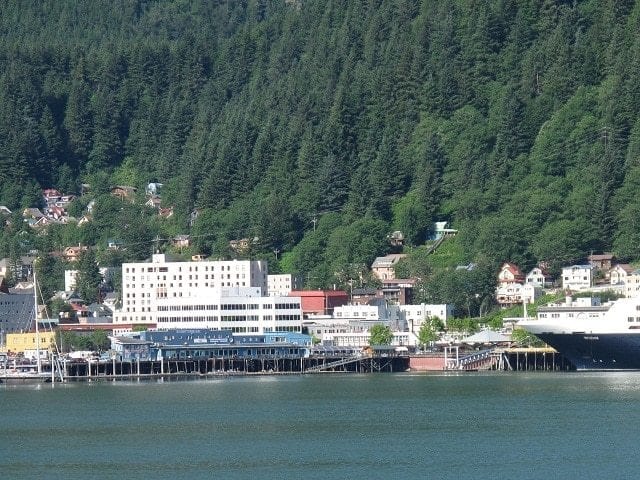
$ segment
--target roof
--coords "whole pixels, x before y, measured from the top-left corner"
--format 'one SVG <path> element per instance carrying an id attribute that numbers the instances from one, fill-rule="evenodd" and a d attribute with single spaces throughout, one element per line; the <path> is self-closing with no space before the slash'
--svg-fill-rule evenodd
<path id="1" fill-rule="evenodd" d="M 342 290 L 294 290 L 289 293 L 289 296 L 296 297 L 316 297 L 320 296 L 329 297 L 348 297 L 347 292 Z"/>
<path id="2" fill-rule="evenodd" d="M 618 268 L 622 269 L 624 271 L 628 274 L 633 272 L 634 271 L 634 267 L 633 267 L 629 264 L 617 264 L 612 267 L 612 270 Z"/>
<path id="3" fill-rule="evenodd" d="M 352 295 L 376 295 L 378 291 L 377 289 L 373 288 L 356 288 L 352 290 Z"/>
<path id="4" fill-rule="evenodd" d="M 501 271 L 507 270 L 514 274 L 514 276 L 521 276 L 523 275 L 519 268 L 519 267 L 514 264 L 510 263 L 506 262 L 508 263 L 504 263 L 501 269 Z"/>
<path id="5" fill-rule="evenodd" d="M 456 266 L 456 270 L 465 270 L 470 271 L 474 270 L 477 266 L 477 264 L 475 263 L 470 263 L 466 265 L 458 265 Z"/>
<path id="6" fill-rule="evenodd" d="M 484 330 L 463 339 L 462 342 L 467 344 L 484 343 L 503 343 L 511 341 L 511 337 L 495 331 L 489 330 Z"/>
<path id="7" fill-rule="evenodd" d="M 417 283 L 417 279 L 413 278 L 407 279 L 386 279 L 382 280 L 383 287 L 413 287 Z"/>
<path id="8" fill-rule="evenodd" d="M 593 254 L 588 256 L 588 260 L 593 261 L 611 260 L 614 256 L 613 254 Z"/>
<path id="9" fill-rule="evenodd" d="M 562 270 L 565 270 L 569 269 L 573 270 L 578 269 L 587 269 L 592 270 L 593 268 L 593 266 L 589 264 L 585 264 L 587 265 L 574 265 L 566 267 L 563 267 Z"/>
<path id="10" fill-rule="evenodd" d="M 114 340 L 118 343 L 124 345 L 149 345 L 153 343 L 153 342 L 148 341 L 130 337 L 118 336 L 120 337 L 114 337 Z"/>
<path id="11" fill-rule="evenodd" d="M 403 258 L 407 256 L 406 254 L 391 254 L 381 257 L 377 257 L 372 264 L 372 268 L 388 267 L 392 266 L 396 263 Z"/>

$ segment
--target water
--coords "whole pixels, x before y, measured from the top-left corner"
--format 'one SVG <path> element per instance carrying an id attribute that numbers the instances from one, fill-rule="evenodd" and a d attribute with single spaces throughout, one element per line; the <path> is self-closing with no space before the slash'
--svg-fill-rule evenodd
<path id="1" fill-rule="evenodd" d="M 0 479 L 80 479 L 179 479 L 285 479 L 390 479 L 429 478 L 440 479 L 639 478 L 640 466 L 635 461 L 640 420 L 640 373 L 591 374 L 585 373 L 497 373 L 487 374 L 436 375 L 430 374 L 367 374 L 229 378 L 201 381 L 98 382 L 32 386 L 0 386 Z"/>

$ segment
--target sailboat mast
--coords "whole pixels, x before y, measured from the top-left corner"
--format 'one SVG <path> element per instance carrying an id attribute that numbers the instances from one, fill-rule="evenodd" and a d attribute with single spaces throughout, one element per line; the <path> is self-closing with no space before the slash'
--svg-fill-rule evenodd
<path id="1" fill-rule="evenodd" d="M 37 292 L 36 269 L 35 260 L 33 266 L 33 277 L 34 299 L 34 315 L 36 338 L 36 343 L 37 365 L 37 371 L 39 375 L 42 371 L 41 360 L 40 345 L 40 341 L 38 319 L 38 303 Z"/>

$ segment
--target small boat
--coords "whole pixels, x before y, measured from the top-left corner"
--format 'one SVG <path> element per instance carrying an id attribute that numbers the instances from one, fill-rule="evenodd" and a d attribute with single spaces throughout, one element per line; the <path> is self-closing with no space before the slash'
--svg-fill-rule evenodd
<path id="1" fill-rule="evenodd" d="M 29 362 L 21 363 L 15 360 L 10 364 L 0 365 L 0 382 L 5 383 L 16 383 L 39 382 L 51 382 L 52 373 L 42 370 L 42 366 L 34 362 Z"/>

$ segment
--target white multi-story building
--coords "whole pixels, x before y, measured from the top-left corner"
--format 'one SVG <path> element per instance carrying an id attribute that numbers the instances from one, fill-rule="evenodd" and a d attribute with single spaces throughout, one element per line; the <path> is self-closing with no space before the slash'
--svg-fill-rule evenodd
<path id="1" fill-rule="evenodd" d="M 334 319 L 342 319 L 345 321 L 354 320 L 358 321 L 363 320 L 375 321 L 381 319 L 385 320 L 389 317 L 385 302 L 382 301 L 375 304 L 352 304 L 335 307 L 333 313 Z"/>
<path id="2" fill-rule="evenodd" d="M 577 291 L 590 289 L 593 285 L 593 267 L 590 265 L 575 265 L 562 268 L 562 288 L 566 290 Z"/>
<path id="3" fill-rule="evenodd" d="M 623 288 L 624 294 L 627 298 L 631 298 L 636 297 L 640 295 L 640 270 L 634 270 L 625 277 Z"/>
<path id="4" fill-rule="evenodd" d="M 77 285 L 77 279 L 79 274 L 79 270 L 65 270 L 65 291 L 69 292 L 75 289 Z M 108 282 L 112 280 L 115 272 L 115 267 L 100 267 L 99 271 L 103 279 L 103 281 Z"/>
<path id="5" fill-rule="evenodd" d="M 155 324 L 160 329 L 178 328 L 183 329 L 203 328 L 214 329 L 229 329 L 236 333 L 262 333 L 272 331 L 301 331 L 302 312 L 300 298 L 296 297 L 265 296 L 267 291 L 267 263 L 263 261 L 219 261 L 171 262 L 162 254 L 155 254 L 150 262 L 122 264 L 122 306 L 120 311 L 114 312 L 114 323 L 124 324 L 122 329 L 115 328 L 113 333 L 118 334 L 128 331 L 136 324 L 146 325 Z"/>
<path id="6" fill-rule="evenodd" d="M 447 322 L 453 315 L 454 306 L 451 304 L 436 304 L 432 305 L 428 304 L 422 304 L 418 305 L 404 305 L 398 306 L 400 313 L 400 317 L 404 320 L 409 331 L 417 335 L 423 322 L 427 319 L 438 317 L 444 324 L 446 327 Z"/>
<path id="7" fill-rule="evenodd" d="M 354 304 L 341 306 L 335 308 L 332 316 L 321 316 L 311 317 L 303 322 L 309 334 L 313 335 L 323 342 L 338 346 L 362 347 L 368 344 L 370 335 L 369 330 L 373 325 L 382 324 L 389 326 L 394 334 L 393 346 L 417 346 L 417 334 L 423 321 L 428 318 L 439 317 L 445 324 L 453 315 L 453 305 L 442 304 L 438 305 L 389 305 L 382 300 L 373 304 Z"/>
<path id="8" fill-rule="evenodd" d="M 301 290 L 303 285 L 302 277 L 291 274 L 277 274 L 273 275 L 268 275 L 268 294 L 271 296 L 287 296 L 292 290 Z"/>

